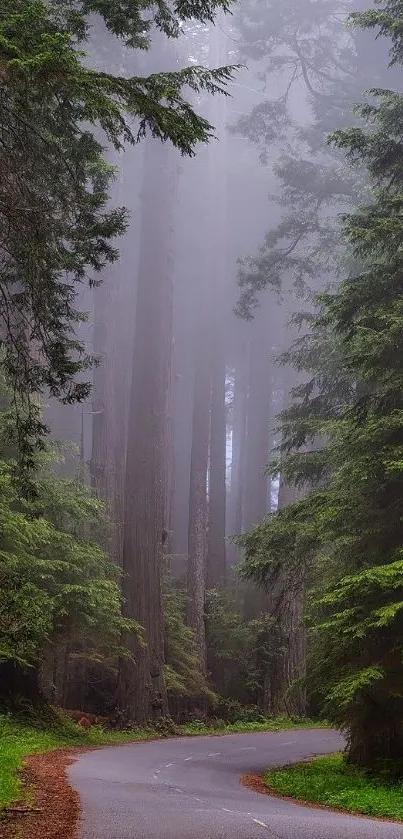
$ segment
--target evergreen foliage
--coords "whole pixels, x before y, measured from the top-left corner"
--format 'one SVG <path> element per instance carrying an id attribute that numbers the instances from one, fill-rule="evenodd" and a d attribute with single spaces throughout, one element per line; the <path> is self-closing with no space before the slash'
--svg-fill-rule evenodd
<path id="1" fill-rule="evenodd" d="M 3 675 L 2 693 L 3 699 L 13 688 L 12 667 L 18 672 L 36 671 L 42 662 L 46 649 L 68 639 L 71 651 L 85 642 L 86 656 L 96 656 L 99 662 L 105 657 L 124 653 L 120 641 L 122 629 L 138 633 L 140 629 L 134 622 L 124 620 L 121 615 L 121 598 L 116 568 L 110 564 L 101 546 L 102 533 L 105 528 L 105 513 L 102 503 L 94 498 L 89 489 L 73 480 L 58 479 L 44 466 L 38 471 L 35 501 L 21 499 L 11 465 L 3 460 L 0 471 L 0 513 L 1 531 L 0 576 L 0 671 Z"/>
<path id="2" fill-rule="evenodd" d="M 185 709 L 189 700 L 203 705 L 207 702 L 210 707 L 214 707 L 217 698 L 200 669 L 196 643 L 193 630 L 186 625 L 186 592 L 174 584 L 169 578 L 165 583 L 164 611 L 165 629 L 165 676 L 171 712 L 177 716 Z"/>
<path id="3" fill-rule="evenodd" d="M 227 722 L 234 723 L 241 720 L 259 721 L 266 710 L 264 695 L 266 678 L 278 651 L 279 640 L 274 620 L 263 612 L 252 620 L 246 620 L 240 611 L 241 600 L 230 587 L 223 589 L 210 589 L 206 596 L 207 678 L 200 670 L 193 629 L 186 626 L 186 593 L 174 580 L 166 579 L 165 584 L 164 606 L 166 678 L 171 712 L 174 717 L 185 717 L 189 709 L 195 708 L 204 716 L 206 711 Z"/>
<path id="4" fill-rule="evenodd" d="M 246 620 L 240 607 L 242 588 L 235 592 L 230 586 L 224 590 L 213 589 L 208 592 L 206 607 L 206 614 L 208 665 L 211 681 L 219 697 L 215 711 L 219 717 L 234 722 L 240 719 L 257 720 L 268 711 L 267 690 L 267 680 L 273 672 L 281 643 L 279 628 L 275 618 L 262 609 L 256 609 L 256 617 Z"/>
<path id="5" fill-rule="evenodd" d="M 14 393 L 20 463 L 29 468 L 33 465 L 34 449 L 47 429 L 35 407 L 38 395 L 49 393 L 67 403 L 84 400 L 89 393 L 88 370 L 93 361 L 76 335 L 78 325 L 87 318 L 75 305 L 80 283 L 98 283 L 97 277 L 104 266 L 117 259 L 116 238 L 125 230 L 127 219 L 125 209 L 108 207 L 108 190 L 114 173 L 103 158 L 103 141 L 120 150 L 126 143 L 135 143 L 147 134 L 174 144 L 183 155 L 193 155 L 195 143 L 208 141 L 213 128 L 193 110 L 182 91 L 222 93 L 233 72 L 228 67 L 211 71 L 197 66 L 146 77 L 123 77 L 92 69 L 83 50 L 90 36 L 95 12 L 101 15 L 108 29 L 132 47 L 147 47 L 153 27 L 172 37 L 178 34 L 180 20 L 194 16 L 203 21 L 210 20 L 216 8 L 228 6 L 226 0 L 177 2 L 173 8 L 166 3 L 62 2 L 45 3 L 40 0 L 5 0 L 0 9 L 0 63 L 1 69 L 0 122 L 1 129 L 0 164 L 2 179 L 0 194 L 0 316 L 5 376 Z"/>
<path id="6" fill-rule="evenodd" d="M 322 361 L 314 352 L 311 356 L 320 388 L 295 393 L 294 408 L 282 417 L 284 467 L 297 483 L 312 483 L 312 462 L 320 462 L 320 480 L 301 501 L 284 509 L 241 539 L 246 553 L 245 575 L 270 583 L 281 565 L 287 569 L 287 579 L 298 587 L 301 570 L 308 563 L 313 586 L 310 684 L 322 701 L 327 717 L 348 733 L 348 758 L 357 765 L 368 768 L 385 759 L 403 758 L 402 625 L 403 604 L 401 507 L 403 502 L 402 463 L 402 363 L 401 242 L 403 149 L 402 132 L 403 97 L 396 91 L 372 90 L 373 100 L 357 109 L 365 125 L 337 131 L 332 138 L 333 147 L 345 152 L 353 165 L 365 169 L 372 188 L 371 200 L 343 218 L 345 242 L 352 259 L 352 269 L 337 291 L 319 297 L 320 313 L 311 323 L 310 347 L 322 347 Z M 393 26 L 392 60 L 399 61 L 401 15 L 396 3 L 379 3 L 380 11 L 354 19 L 362 25 Z M 338 347 L 330 367 L 346 389 L 339 401 L 332 392 L 329 374 L 320 382 L 327 347 Z M 318 433 L 325 442 L 322 452 L 304 453 L 304 445 Z M 300 450 L 292 454 L 297 439 Z"/>

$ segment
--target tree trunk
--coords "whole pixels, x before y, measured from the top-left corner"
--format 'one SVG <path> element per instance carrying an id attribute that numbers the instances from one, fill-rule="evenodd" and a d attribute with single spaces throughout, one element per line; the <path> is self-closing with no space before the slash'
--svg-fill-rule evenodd
<path id="1" fill-rule="evenodd" d="M 281 573 L 279 580 L 277 592 L 273 592 L 272 603 L 274 600 L 275 610 L 279 624 L 281 652 L 278 658 L 277 667 L 277 677 L 273 686 L 272 696 L 273 712 L 300 716 L 304 715 L 306 708 L 306 689 L 301 683 L 306 674 L 306 631 L 303 620 L 305 597 L 305 588 L 302 581 L 298 584 L 293 584 Z M 280 483 L 278 503 L 279 510 L 297 501 L 303 494 L 301 490 L 286 483 L 281 478 Z"/>
<path id="2" fill-rule="evenodd" d="M 243 492 L 245 465 L 245 455 L 247 412 L 247 379 L 245 365 L 245 358 L 243 353 L 236 361 L 234 380 L 233 412 L 232 429 L 232 450 L 230 496 L 228 516 L 228 536 L 233 537 L 241 534 L 243 517 Z M 239 555 L 236 547 L 232 542 L 228 548 L 229 568 L 238 562 Z"/>
<path id="3" fill-rule="evenodd" d="M 207 480 L 210 426 L 211 382 L 210 335 L 210 308 L 207 304 L 199 333 L 195 372 L 190 475 L 188 557 L 187 594 L 187 624 L 194 629 L 201 669 L 204 673 L 206 667 L 205 600 L 208 510 L 207 493 Z"/>
<path id="4" fill-rule="evenodd" d="M 214 97 L 210 105 L 210 118 L 220 142 L 209 145 L 208 173 L 209 177 L 208 216 L 209 222 L 207 234 L 208 250 L 207 282 L 211 283 L 215 304 L 211 307 L 212 373 L 210 460 L 209 477 L 209 506 L 207 572 L 207 585 L 211 587 L 225 584 L 226 568 L 226 410 L 225 397 L 226 375 L 226 342 L 229 311 L 227 288 L 227 193 L 226 170 L 226 104 L 220 97 Z M 226 38 L 217 24 L 211 27 L 210 36 L 209 64 L 211 68 L 225 65 L 227 58 Z"/>
<path id="5" fill-rule="evenodd" d="M 110 557 L 117 565 L 122 566 L 124 495 L 126 443 L 128 412 L 128 395 L 131 379 L 131 364 L 126 361 L 131 358 L 133 343 L 133 328 L 135 301 L 135 283 L 133 279 L 133 263 L 138 255 L 134 251 L 133 242 L 126 235 L 119 244 L 120 261 L 109 266 L 102 284 L 94 290 L 93 322 L 93 352 L 99 359 L 99 365 L 94 368 L 91 413 L 92 427 L 90 473 L 92 487 L 106 504 L 114 526 L 109 546 Z M 119 167 L 119 176 L 114 186 L 113 200 L 116 205 L 129 205 L 132 213 L 138 215 L 138 210 L 134 201 L 125 192 L 126 177 L 130 171 L 131 176 L 137 173 L 138 162 L 133 160 L 129 150 L 123 159 L 116 159 L 116 154 L 110 153 L 111 163 Z"/>
<path id="6" fill-rule="evenodd" d="M 226 415 L 225 392 L 226 376 L 224 346 L 222 340 L 219 347 L 216 341 L 213 356 L 212 386 L 211 399 L 211 424 L 210 447 L 208 544 L 207 569 L 207 584 L 209 588 L 225 584 L 226 572 L 226 545 L 225 541 L 226 519 Z"/>
<path id="7" fill-rule="evenodd" d="M 300 579 L 294 581 L 287 579 L 284 572 L 280 571 L 276 587 L 270 593 L 268 600 L 268 610 L 275 619 L 278 636 L 278 654 L 273 664 L 271 678 L 271 713 L 303 716 L 306 710 L 306 690 L 302 683 L 306 674 L 306 631 L 304 623 L 305 586 L 303 572 Z M 303 496 L 304 490 L 287 483 L 281 474 L 278 498 L 278 511 L 296 502 Z M 297 382 L 298 374 L 293 368 L 285 368 L 283 376 L 283 408 L 288 407 L 291 402 L 291 391 Z"/>
<path id="8" fill-rule="evenodd" d="M 348 728 L 346 756 L 347 761 L 360 769 L 376 771 L 386 761 L 395 763 L 398 774 L 403 758 L 403 729 L 400 704 L 399 700 L 395 703 L 391 700 L 377 702 L 368 698 L 366 705 L 366 713 L 364 718 L 361 709 L 356 721 L 352 720 Z"/>
<path id="9" fill-rule="evenodd" d="M 167 712 L 167 699 L 164 675 L 162 599 L 161 594 L 161 568 L 164 522 L 166 510 L 166 404 L 169 376 L 169 362 L 172 340 L 171 327 L 172 288 L 170 259 L 171 237 L 171 219 L 175 200 L 178 169 L 174 153 L 169 147 L 155 140 L 147 140 L 143 190 L 141 236 L 135 326 L 126 466 L 123 555 L 125 615 L 139 622 L 144 629 L 146 646 L 142 646 L 131 634 L 125 638 L 134 660 L 122 659 L 119 667 L 117 703 L 124 718 L 143 723 L 156 714 Z"/>
<path id="10" fill-rule="evenodd" d="M 190 489 L 190 468 L 192 441 L 192 404 L 193 400 L 192 383 L 195 371 L 189 366 L 190 345 L 185 343 L 180 359 L 176 361 L 176 367 L 174 379 L 174 426 L 173 430 L 174 442 L 174 473 L 173 482 L 172 540 L 170 544 L 172 573 L 176 579 L 186 582 L 188 557 L 189 505 Z"/>
<path id="11" fill-rule="evenodd" d="M 245 473 L 243 507 L 243 530 L 247 529 L 253 524 L 259 523 L 267 511 L 267 478 L 265 474 L 269 456 L 269 432 L 271 383 L 269 359 L 269 346 L 266 333 L 261 325 L 257 325 L 250 338 L 249 345 L 248 391 L 247 410 L 247 426 L 245 460 Z"/>
<path id="12" fill-rule="evenodd" d="M 265 473 L 269 458 L 270 403 L 272 391 L 272 378 L 269 357 L 271 336 L 266 313 L 262 311 L 259 315 L 259 321 L 253 325 L 248 344 L 248 386 L 246 432 L 242 511 L 242 531 L 248 530 L 253 524 L 259 524 L 268 510 L 268 481 Z M 243 612 L 246 620 L 255 619 L 261 612 L 261 598 L 258 588 L 251 583 L 245 587 Z"/>
<path id="13" fill-rule="evenodd" d="M 91 408 L 92 424 L 92 445 L 90 466 L 91 484 L 99 496 L 106 504 L 113 523 L 113 529 L 109 547 L 110 559 L 118 565 L 122 567 L 123 525 L 123 508 L 127 417 L 128 409 L 126 396 L 130 379 L 130 365 L 122 365 L 122 358 L 127 358 L 128 342 L 124 346 L 122 338 L 122 311 L 124 307 L 124 299 L 118 277 L 109 274 L 102 286 L 95 291 L 93 347 L 94 353 L 100 357 L 100 365 L 94 370 L 93 395 Z M 119 321 L 121 328 L 119 333 Z"/>

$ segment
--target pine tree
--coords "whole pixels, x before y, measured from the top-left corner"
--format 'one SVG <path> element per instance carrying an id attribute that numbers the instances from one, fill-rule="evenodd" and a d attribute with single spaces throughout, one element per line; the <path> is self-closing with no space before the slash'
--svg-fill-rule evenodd
<path id="1" fill-rule="evenodd" d="M 199 21 L 211 20 L 217 6 L 216 2 L 179 2 L 172 8 L 160 0 L 146 22 L 147 10 L 143 3 L 83 2 L 44 3 L 40 0 L 6 0 L 0 11 L 0 55 L 2 74 L 0 121 L 3 139 L 0 151 L 2 182 L 0 198 L 0 277 L 2 290 L 0 315 L 5 356 L 3 363 L 9 384 L 26 409 L 16 415 L 20 454 L 25 465 L 31 466 L 33 447 L 46 429 L 35 408 L 35 397 L 46 392 L 68 403 L 86 398 L 90 388 L 85 374 L 92 362 L 76 335 L 76 327 L 86 317 L 76 306 L 79 285 L 93 278 L 108 263 L 118 258 L 114 240 L 126 228 L 126 211 L 107 207 L 109 185 L 113 172 L 104 159 L 102 145 L 106 140 L 118 150 L 125 143 L 135 143 L 147 134 L 163 141 L 171 141 L 182 154 L 193 155 L 195 142 L 208 140 L 212 126 L 195 112 L 181 92 L 184 85 L 194 91 L 217 92 L 231 75 L 230 70 L 211 71 L 196 67 L 144 77 L 123 77 L 89 68 L 82 51 L 91 33 L 91 13 L 100 13 L 110 31 L 131 48 L 147 48 L 153 24 L 167 36 L 177 37 L 181 20 L 196 16 Z M 134 117 L 136 128 L 129 127 Z M 226 0 L 217 4 L 226 7 Z"/>
<path id="2" fill-rule="evenodd" d="M 116 569 L 111 565 L 102 547 L 103 538 L 109 526 L 103 505 L 93 497 L 91 491 L 75 480 L 56 478 L 54 474 L 55 455 L 50 451 L 37 462 L 35 501 L 21 499 L 13 473 L 13 461 L 2 460 L 0 464 L 0 516 L 2 532 L 2 545 L 0 565 L 0 676 L 2 701 L 13 703 L 20 698 L 39 701 L 42 687 L 48 699 L 62 698 L 71 655 L 79 650 L 88 658 L 95 657 L 99 663 L 105 658 L 125 654 L 121 644 L 121 630 L 139 635 L 139 625 L 121 618 L 121 597 Z M 58 674 L 53 685 L 55 663 L 60 650 L 63 654 L 63 674 Z M 0 419 L 4 432 L 4 413 Z M 40 684 L 39 667 L 43 670 Z"/>
<path id="3" fill-rule="evenodd" d="M 166 714 L 168 709 L 164 675 L 163 642 L 163 614 L 161 568 L 167 494 L 166 418 L 172 336 L 172 274 L 171 270 L 172 218 L 177 192 L 178 166 L 172 149 L 152 140 L 147 142 L 145 155 L 140 245 L 130 404 L 128 419 L 125 489 L 123 554 L 125 614 L 136 619 L 145 628 L 147 647 L 134 643 L 132 661 L 123 659 L 120 665 L 117 696 L 118 706 L 128 720 L 144 722 L 160 711 Z"/>
<path id="4" fill-rule="evenodd" d="M 372 187 L 372 200 L 344 218 L 344 237 L 353 263 L 350 273 L 337 292 L 320 297 L 321 313 L 313 321 L 309 352 L 302 364 L 312 365 L 319 390 L 300 392 L 298 402 L 284 419 L 288 434 L 286 467 L 296 483 L 307 483 L 315 472 L 320 481 L 302 500 L 290 506 L 245 537 L 247 573 L 261 580 L 272 578 L 280 566 L 287 569 L 289 585 L 298 586 L 302 574 L 308 572 L 315 584 L 310 681 L 323 702 L 327 716 L 348 734 L 347 758 L 359 766 L 372 769 L 383 759 L 403 759 L 402 697 L 402 558 L 401 508 L 403 500 L 402 463 L 402 384 L 401 223 L 403 204 L 403 151 L 402 132 L 403 96 L 395 91 L 375 90 L 367 102 L 357 110 L 365 125 L 334 133 L 334 147 L 346 153 L 353 164 L 365 170 Z M 392 60 L 400 64 L 403 54 L 399 33 L 402 21 L 399 3 L 380 3 L 378 9 L 355 17 L 356 24 L 370 26 L 392 35 Z M 321 450 L 303 453 L 304 443 L 313 433 L 322 435 L 327 444 Z M 297 440 L 299 451 L 291 453 Z M 313 354 L 315 343 L 320 355 Z"/>

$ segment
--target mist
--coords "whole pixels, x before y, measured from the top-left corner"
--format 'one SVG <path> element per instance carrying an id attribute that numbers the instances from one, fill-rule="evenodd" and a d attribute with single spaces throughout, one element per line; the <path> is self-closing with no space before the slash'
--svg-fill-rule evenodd
<path id="1" fill-rule="evenodd" d="M 312 588 L 324 584 L 337 565 L 322 533 L 331 515 L 316 519 L 309 505 L 345 468 L 338 461 L 351 405 L 364 415 L 376 375 L 354 367 L 361 347 L 347 348 L 358 331 L 360 310 L 353 292 L 371 245 L 370 208 L 397 178 L 378 157 L 377 119 L 391 136 L 389 166 L 398 145 L 393 99 L 381 91 L 401 89 L 397 36 L 367 17 L 350 19 L 368 8 L 364 0 L 247 0 L 227 7 L 227 2 L 163 5 L 133 14 L 109 4 L 73 2 L 79 24 L 62 0 L 48 23 L 54 49 L 52 85 L 39 73 L 32 105 L 19 76 L 8 107 L 18 102 L 18 114 L 4 159 L 5 209 L 1 207 L 3 295 L 0 305 L 5 407 L 0 412 L 5 467 L 8 514 L 23 517 L 6 532 L 28 534 L 9 556 L 22 554 L 21 596 L 7 625 L 19 627 L 24 602 L 38 602 L 29 639 L 19 637 L 6 658 L 12 694 L 31 690 L 64 711 L 102 717 L 114 729 L 153 725 L 174 734 L 184 724 L 220 725 L 320 715 L 324 706 L 318 689 L 308 690 L 316 647 L 306 627 Z M 42 583 L 42 551 L 50 563 L 49 579 Z M 30 539 L 38 565 L 31 572 Z M 9 587 L 13 590 L 15 569 L 10 560 Z M 375 328 L 369 315 L 361 333 Z M 25 595 L 26 578 L 37 594 Z M 72 91 L 58 90 L 62 76 Z M 317 559 L 327 549 L 325 569 Z M 338 301 L 348 287 L 352 297 Z"/>
<path id="2" fill-rule="evenodd" d="M 64 476 L 78 472 L 104 503 L 114 525 L 107 551 L 122 573 L 124 613 L 145 628 L 148 650 L 137 665 L 122 659 L 117 677 L 118 705 L 127 718 L 144 720 L 158 708 L 182 713 L 184 700 L 168 694 L 164 671 L 171 652 L 161 641 L 165 632 L 166 586 L 181 597 L 184 624 L 192 631 L 200 676 L 228 699 L 247 701 L 232 672 L 220 673 L 209 618 L 212 592 L 247 625 L 258 619 L 266 627 L 282 607 L 279 630 L 288 636 L 281 662 L 263 676 L 260 689 L 246 698 L 268 712 L 306 712 L 306 693 L 297 690 L 285 709 L 284 689 L 306 669 L 301 591 L 284 600 L 286 580 L 280 577 L 269 594 L 240 579 L 236 568 L 243 557 L 235 538 L 302 496 L 305 489 L 291 485 L 281 471 L 281 411 L 291 409 L 311 375 L 292 365 L 292 349 L 306 339 L 317 293 L 336 285 L 344 246 L 340 238 L 339 215 L 355 205 L 355 181 L 339 154 L 327 144 L 327 133 L 358 121 L 351 107 L 364 91 L 388 80 L 387 51 L 374 37 L 346 29 L 347 12 L 362 7 L 353 2 L 339 10 L 307 1 L 300 3 L 238 5 L 230 17 L 220 13 L 214 24 L 184 24 L 177 40 L 158 35 L 138 65 L 144 74 L 175 70 L 187 65 L 219 66 L 239 65 L 224 94 L 189 94 L 191 105 L 213 125 L 210 142 L 197 144 L 192 158 L 149 136 L 119 154 L 106 148 L 107 159 L 117 168 L 110 204 L 129 208 L 127 232 L 118 240 L 119 260 L 103 271 L 100 286 L 84 292 L 81 303 L 90 313 L 82 336 L 97 357 L 89 401 L 67 408 L 50 402 L 47 413 L 53 439 L 75 442 L 59 468 Z M 133 57 L 94 19 L 90 60 L 105 70 L 117 64 L 124 76 L 134 71 Z M 135 659 L 140 649 L 137 638 L 127 638 Z M 198 708 L 207 699 L 193 698 Z"/>

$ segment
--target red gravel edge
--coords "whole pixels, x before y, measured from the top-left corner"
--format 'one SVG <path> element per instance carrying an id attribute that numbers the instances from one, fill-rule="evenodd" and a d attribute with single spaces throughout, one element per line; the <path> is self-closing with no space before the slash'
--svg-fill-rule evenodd
<path id="1" fill-rule="evenodd" d="M 61 839 L 76 839 L 80 812 L 80 802 L 78 794 L 72 788 L 67 780 L 66 769 L 81 753 L 90 751 L 90 747 L 75 747 L 29 756 L 25 761 L 21 775 L 28 798 L 28 805 L 24 801 L 20 806 L 30 806 L 35 809 L 29 813 L 10 813 L 4 820 L 0 821 L 0 839 Z"/>
<path id="2" fill-rule="evenodd" d="M 395 824 L 403 824 L 403 820 L 399 819 L 390 819 L 379 816 L 373 816 L 361 813 L 356 813 L 340 808 L 335 808 L 318 803 L 304 801 L 281 793 L 265 784 L 263 776 L 256 774 L 248 774 L 241 777 L 240 782 L 244 786 L 259 794 L 264 794 L 274 798 L 280 799 L 296 805 L 310 809 L 316 809 L 339 814 L 347 815 L 356 818 Z"/>

